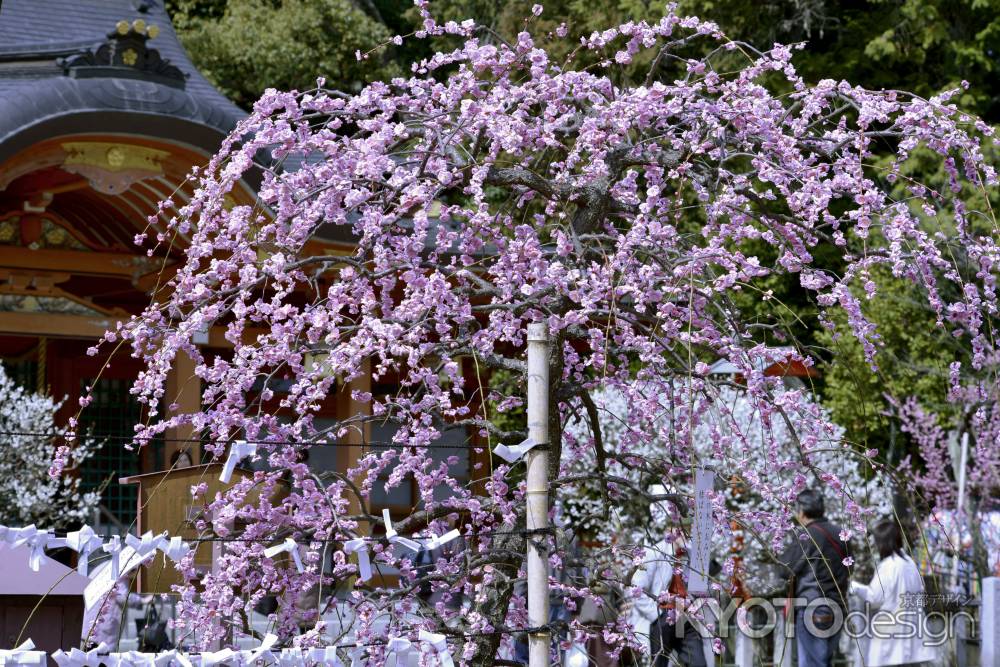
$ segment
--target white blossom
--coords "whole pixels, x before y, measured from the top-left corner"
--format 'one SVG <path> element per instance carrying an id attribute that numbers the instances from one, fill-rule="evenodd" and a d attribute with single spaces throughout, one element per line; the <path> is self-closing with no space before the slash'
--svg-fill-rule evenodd
<path id="1" fill-rule="evenodd" d="M 75 473 L 81 463 L 95 451 L 96 445 L 88 439 L 81 438 L 62 456 L 66 463 L 61 466 L 64 473 L 54 477 L 49 474 L 50 468 L 59 455 L 59 448 L 65 435 L 65 429 L 55 426 L 55 415 L 62 404 L 48 396 L 27 391 L 15 383 L 0 367 L 0 525 L 19 526 L 34 524 L 42 528 L 56 529 L 88 521 L 100 497 L 96 491 L 81 492 L 79 475 Z"/>
<path id="2" fill-rule="evenodd" d="M 730 386 L 708 386 L 692 400 L 704 400 L 704 392 L 712 396 L 711 407 L 695 428 L 690 450 L 696 465 L 737 472 L 754 484 L 731 483 L 728 479 L 717 480 L 718 504 L 726 509 L 715 513 L 719 524 L 713 532 L 713 557 L 726 568 L 720 579 L 729 579 L 734 555 L 743 557 L 743 582 L 753 594 L 769 594 L 781 588 L 782 574 L 769 564 L 785 532 L 765 518 L 786 511 L 790 517 L 795 511 L 779 493 L 764 498 L 752 488 L 785 489 L 813 487 L 824 490 L 828 520 L 858 535 L 857 513 L 848 512 L 847 503 L 857 503 L 866 519 L 887 515 L 891 510 L 891 490 L 886 480 L 876 476 L 862 455 L 844 440 L 844 429 L 832 422 L 829 413 L 807 394 L 801 408 L 789 408 L 786 421 L 774 414 L 765 419 L 743 391 Z M 626 505 L 618 498 L 605 499 L 597 482 L 576 486 L 574 495 L 563 494 L 556 504 L 557 516 L 600 544 L 653 543 L 679 517 L 638 504 Z M 647 430 L 658 437 L 622 445 L 633 426 L 629 401 L 617 391 L 606 389 L 594 392 L 593 398 L 598 411 L 604 451 L 609 453 L 608 471 L 641 488 L 661 483 L 670 490 L 690 496 L 691 490 L 683 473 L 672 479 L 651 479 L 640 470 L 613 459 L 625 451 L 638 462 L 670 459 L 670 410 L 664 406 L 663 423 Z M 597 466 L 594 446 L 577 447 L 561 475 L 584 474 Z M 565 431 L 569 442 L 593 443 L 591 426 L 583 414 L 569 420 Z M 854 539 L 854 557 L 857 565 L 865 566 L 871 558 L 865 545 Z M 823 432 L 825 439 L 800 443 L 799 434 Z M 739 534 L 743 537 L 743 551 L 736 555 L 732 548 Z"/>

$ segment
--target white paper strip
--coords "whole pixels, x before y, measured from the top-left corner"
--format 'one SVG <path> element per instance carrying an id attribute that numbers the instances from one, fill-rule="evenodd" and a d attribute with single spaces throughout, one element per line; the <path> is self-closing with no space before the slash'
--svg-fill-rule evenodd
<path id="1" fill-rule="evenodd" d="M 304 657 L 301 648 L 295 647 L 288 648 L 283 648 L 277 658 L 277 660 L 279 667 L 297 667 L 303 664 Z"/>
<path id="2" fill-rule="evenodd" d="M 440 536 L 434 536 L 425 542 L 425 548 L 428 550 L 434 550 L 458 538 L 461 534 L 458 529 L 454 529 Z"/>
<path id="3" fill-rule="evenodd" d="M 344 552 L 348 554 L 353 553 L 357 553 L 358 558 L 359 580 L 363 582 L 370 580 L 372 576 L 372 572 L 367 541 L 363 538 L 358 538 L 344 542 Z"/>
<path id="4" fill-rule="evenodd" d="M 694 495 L 694 514 L 689 552 L 687 588 L 690 595 L 706 595 L 709 591 L 709 580 L 708 575 L 711 552 L 711 541 L 713 529 L 713 517 L 711 495 L 714 485 L 715 475 L 714 471 L 698 468 L 695 472 Z"/>
<path id="5" fill-rule="evenodd" d="M 410 640 L 402 637 L 390 637 L 387 642 L 386 647 L 386 658 L 385 667 L 396 667 L 399 662 L 400 653 L 404 659 L 404 664 L 406 664 L 407 652 L 411 646 Z"/>
<path id="6" fill-rule="evenodd" d="M 168 667 L 175 662 L 183 667 L 213 667 L 227 663 L 233 666 L 254 664 L 262 661 L 282 667 L 304 667 L 316 663 L 330 667 L 344 667 L 337 650 L 349 647 L 330 646 L 305 649 L 294 647 L 281 649 L 276 655 L 273 649 L 278 640 L 277 636 L 268 633 L 256 649 L 239 651 L 228 648 L 213 652 L 191 653 L 174 650 L 157 653 L 147 653 L 138 651 L 110 652 L 108 644 L 103 643 L 86 652 L 74 647 L 68 651 L 58 650 L 50 656 L 61 667 Z M 403 664 L 413 667 L 419 662 L 420 655 L 412 650 L 415 645 L 405 637 L 390 637 L 386 644 L 386 667 L 398 666 Z M 36 650 L 33 642 L 29 639 L 13 650 L 0 650 L 0 665 L 45 665 L 47 653 Z M 454 667 L 445 636 L 420 630 L 419 642 L 429 645 L 442 667 Z M 361 667 L 365 661 L 366 651 L 365 647 L 355 647 L 349 652 L 352 667 Z"/>
<path id="7" fill-rule="evenodd" d="M 111 653 L 101 661 L 108 667 L 169 667 L 172 661 L 177 658 L 175 650 L 158 653 L 145 653 L 137 651 L 132 651 L 116 653 Z"/>
<path id="8" fill-rule="evenodd" d="M 493 449 L 493 453 L 500 457 L 509 463 L 514 463 L 523 457 L 530 449 L 534 448 L 537 444 L 533 439 L 528 438 L 517 445 L 509 446 L 503 444 L 499 444 Z"/>
<path id="9" fill-rule="evenodd" d="M 421 544 L 414 540 L 400 536 L 397 534 L 392 525 L 388 507 L 382 511 L 386 532 L 386 537 L 389 542 L 393 544 L 399 544 L 416 553 L 421 550 Z"/>
<path id="10" fill-rule="evenodd" d="M 119 535 L 115 535 L 110 538 L 110 541 L 103 546 L 102 550 L 110 555 L 110 579 L 117 580 L 120 576 L 120 555 L 122 547 Z"/>
<path id="11" fill-rule="evenodd" d="M 48 530 L 39 531 L 34 524 L 19 528 L 4 527 L 3 535 L 4 540 L 13 547 L 27 546 L 30 550 L 29 561 L 29 567 L 36 572 L 40 571 L 41 565 L 45 558 L 44 551 L 52 537 Z"/>
<path id="12" fill-rule="evenodd" d="M 240 440 L 233 443 L 230 448 L 227 459 L 219 478 L 223 483 L 229 483 L 237 465 L 244 459 L 256 455 L 257 447 L 257 443 L 250 443 Z"/>
<path id="13" fill-rule="evenodd" d="M 125 544 L 132 550 L 132 553 L 126 555 L 125 562 L 121 574 L 124 575 L 144 564 L 154 557 L 157 551 L 167 542 L 166 533 L 154 536 L 151 532 L 147 531 L 140 539 L 132 535 L 125 535 Z"/>
<path id="14" fill-rule="evenodd" d="M 27 526 L 19 528 L 4 527 L 3 532 L 4 541 L 13 546 L 19 546 L 23 544 L 31 537 L 37 533 L 37 529 L 33 523 Z"/>
<path id="15" fill-rule="evenodd" d="M 144 560 L 151 554 L 160 548 L 167 540 L 165 533 L 154 536 L 149 530 L 144 534 L 138 538 L 130 534 L 125 536 L 125 543 L 134 550 L 140 559 Z"/>
<path id="16" fill-rule="evenodd" d="M 180 655 L 179 656 L 176 650 L 169 650 L 171 651 L 162 652 L 158 654 L 143 654 L 153 656 L 153 667 L 168 667 L 175 659 L 182 664 L 187 663 L 189 666 L 190 662 L 186 656 Z"/>
<path id="17" fill-rule="evenodd" d="M 29 566 L 32 570 L 36 572 L 40 571 L 42 563 L 45 561 L 45 549 L 49 546 L 49 542 L 53 539 L 48 530 L 34 532 L 24 543 L 30 547 Z"/>
<path id="18" fill-rule="evenodd" d="M 272 558 L 281 553 L 289 553 L 292 557 L 298 571 L 302 573 L 305 569 L 299 553 L 298 546 L 292 538 L 288 538 L 280 544 L 265 549 L 264 556 L 268 558 Z"/>
<path id="19" fill-rule="evenodd" d="M 212 667 L 215 665 L 222 664 L 235 658 L 240 654 L 229 648 L 225 648 L 221 650 L 213 652 L 203 652 L 197 655 L 199 667 Z"/>

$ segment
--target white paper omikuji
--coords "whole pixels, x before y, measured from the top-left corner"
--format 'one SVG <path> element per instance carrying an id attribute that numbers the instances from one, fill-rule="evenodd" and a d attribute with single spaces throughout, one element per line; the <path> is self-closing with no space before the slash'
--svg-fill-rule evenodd
<path id="1" fill-rule="evenodd" d="M 112 581 L 117 580 L 120 576 L 120 555 L 122 547 L 120 537 L 115 535 L 110 538 L 110 541 L 101 548 L 104 552 L 110 554 L 110 572 Z"/>
<path id="2" fill-rule="evenodd" d="M 137 651 L 109 652 L 109 644 L 103 643 L 88 651 L 73 648 L 68 651 L 57 650 L 50 656 L 61 667 L 168 667 L 175 662 L 183 667 L 213 667 L 227 663 L 235 665 L 251 665 L 260 660 L 282 667 L 304 667 L 318 663 L 330 667 L 345 667 L 338 653 L 338 649 L 348 649 L 352 667 L 364 667 L 366 651 L 365 647 L 332 646 L 303 649 L 295 647 L 285 648 L 276 653 L 272 651 L 278 640 L 277 635 L 268 634 L 256 649 L 239 651 L 228 648 L 213 652 L 189 653 L 175 649 L 158 653 L 146 653 Z M 386 667 L 414 667 L 420 659 L 419 653 L 413 651 L 414 643 L 403 637 L 390 637 L 386 644 Z M 46 665 L 47 652 L 34 650 L 34 643 L 29 639 L 13 650 L 0 650 L 0 665 Z M 417 642 L 430 646 L 441 667 L 454 667 L 445 636 L 421 630 Z"/>
<path id="3" fill-rule="evenodd" d="M 241 656 L 245 656 L 244 662 L 249 665 L 253 664 L 262 657 L 271 655 L 271 650 L 278 641 L 278 635 L 267 633 L 258 647 L 250 651 L 245 651 L 241 652 Z"/>
<path id="4" fill-rule="evenodd" d="M 83 651 L 77 648 L 71 648 L 69 654 L 59 649 L 51 655 L 54 661 L 61 667 L 99 667 L 104 661 L 110 647 L 106 643 L 102 642 L 97 646 L 87 651 Z"/>
<path id="5" fill-rule="evenodd" d="M 264 556 L 268 558 L 272 558 L 281 553 L 289 553 L 292 557 L 298 571 L 301 573 L 305 570 L 298 548 L 298 544 L 291 538 L 286 538 L 283 543 L 265 549 Z"/>
<path id="6" fill-rule="evenodd" d="M 441 535 L 432 537 L 425 542 L 425 548 L 430 551 L 438 548 L 458 538 L 461 534 L 458 529 L 453 529 Z"/>
<path id="7" fill-rule="evenodd" d="M 199 659 L 198 664 L 202 667 L 212 667 L 215 665 L 220 664 L 237 656 L 239 654 L 230 648 L 225 648 L 221 650 L 213 652 L 204 652 L 197 655 Z"/>
<path id="8" fill-rule="evenodd" d="M 90 554 L 96 550 L 102 548 L 104 543 L 100 536 L 99 537 L 90 526 L 84 526 L 80 530 L 67 533 L 65 540 L 66 546 L 79 554 L 77 568 L 79 573 L 84 576 L 88 576 Z"/>
<path id="9" fill-rule="evenodd" d="M 372 578 L 372 571 L 369 554 L 369 548 L 367 542 L 364 538 L 355 538 L 344 543 L 344 552 L 348 554 L 356 552 L 358 556 L 359 580 L 365 582 Z"/>
<path id="10" fill-rule="evenodd" d="M 178 562 L 184 558 L 190 550 L 190 546 L 181 539 L 178 535 L 170 538 L 168 542 L 160 545 L 160 548 L 166 556 Z"/>
<path id="11" fill-rule="evenodd" d="M 38 572 L 45 557 L 44 551 L 52 537 L 48 530 L 39 531 L 34 524 L 19 528 L 4 527 L 3 540 L 13 547 L 26 546 L 30 547 L 29 566 L 33 571 Z"/>
<path id="12" fill-rule="evenodd" d="M 42 531 L 38 531 L 25 540 L 25 544 L 30 547 L 29 566 L 32 570 L 36 572 L 40 571 L 42 563 L 45 561 L 45 549 L 49 547 L 50 541 L 54 539 L 47 529 Z"/>
<path id="13" fill-rule="evenodd" d="M 421 544 L 414 540 L 400 536 L 393 528 L 388 508 L 384 508 L 382 512 L 386 531 L 386 537 L 389 542 L 393 544 L 400 544 L 415 553 L 421 551 Z"/>
<path id="14" fill-rule="evenodd" d="M 234 442 L 231 446 L 219 480 L 225 483 L 229 483 L 237 465 L 245 458 L 251 457 L 255 455 L 257 451 L 257 443 L 248 443 L 241 440 Z"/>
<path id="15" fill-rule="evenodd" d="M 155 556 L 156 552 L 167 542 L 166 533 L 159 534 L 154 536 L 151 532 L 147 531 L 140 539 L 132 535 L 125 535 L 125 544 L 134 551 L 134 554 L 127 556 L 124 564 L 124 568 L 121 573 L 123 575 L 145 563 Z"/>
<path id="16" fill-rule="evenodd" d="M 386 658 L 385 667 L 395 667 L 402 662 L 405 666 L 407 663 L 407 652 L 412 645 L 409 639 L 401 637 L 390 637 L 387 642 L 386 647 Z M 403 661 L 398 660 L 402 653 Z"/>
<path id="17" fill-rule="evenodd" d="M 175 649 L 159 653 L 145 653 L 137 651 L 110 653 L 102 662 L 108 667 L 169 667 L 173 660 L 185 665 Z"/>
<path id="18" fill-rule="evenodd" d="M 138 555 L 140 559 L 144 560 L 158 549 L 167 541 L 166 532 L 158 535 L 153 535 L 150 530 L 140 537 L 136 537 L 130 534 L 125 536 L 125 543 L 133 549 Z"/>
<path id="19" fill-rule="evenodd" d="M 279 667 L 297 667 L 304 663 L 303 649 L 296 647 L 288 647 L 282 649 L 276 658 Z"/>
<path id="20" fill-rule="evenodd" d="M 493 453 L 500 457 L 509 463 L 513 463 L 521 459 L 530 449 L 534 448 L 537 444 L 533 439 L 528 438 L 517 445 L 508 446 L 503 444 L 499 444 L 493 449 Z"/>

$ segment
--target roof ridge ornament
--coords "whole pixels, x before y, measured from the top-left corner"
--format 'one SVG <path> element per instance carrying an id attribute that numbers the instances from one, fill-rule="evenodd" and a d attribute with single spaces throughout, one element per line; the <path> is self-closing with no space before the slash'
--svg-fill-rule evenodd
<path id="1" fill-rule="evenodd" d="M 59 61 L 66 75 L 75 78 L 109 77 L 147 80 L 182 89 L 186 83 L 186 75 L 177 67 L 161 57 L 159 51 L 147 47 L 148 40 L 156 38 L 160 31 L 159 27 L 139 18 L 130 22 L 124 19 L 117 22 L 113 31 L 109 33 L 107 41 L 92 49 L 64 58 Z"/>

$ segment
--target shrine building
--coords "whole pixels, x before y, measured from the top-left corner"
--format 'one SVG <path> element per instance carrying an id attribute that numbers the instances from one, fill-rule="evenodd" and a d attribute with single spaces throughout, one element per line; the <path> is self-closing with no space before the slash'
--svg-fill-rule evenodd
<path id="1" fill-rule="evenodd" d="M 183 237 L 149 257 L 133 241 L 138 233 L 164 231 L 147 225 L 159 202 L 171 197 L 182 204 L 192 196 L 192 186 L 184 180 L 194 165 L 204 165 L 245 113 L 216 90 L 194 67 L 180 43 L 161 0 L 0 0 L 0 357 L 8 373 L 24 387 L 66 399 L 56 423 L 63 423 L 79 411 L 77 398 L 92 385 L 95 399 L 80 416 L 81 426 L 108 442 L 80 471 L 86 489 L 106 484 L 97 523 L 112 533 L 130 529 L 136 517 L 137 485 L 116 483 L 121 478 L 164 470 L 176 449 L 189 449 L 195 464 L 199 463 L 200 446 L 190 447 L 191 430 L 175 429 L 137 454 L 123 446 L 144 413 L 128 391 L 141 367 L 123 348 L 112 356 L 87 357 L 86 351 L 103 333 L 150 303 L 156 286 L 182 261 Z M 191 360 L 182 356 L 171 371 L 169 393 L 182 412 L 197 412 L 202 391 Z M 316 469 L 345 469 L 363 450 L 352 447 L 312 449 L 308 463 Z M 390 506 L 394 513 L 408 511 L 417 501 L 417 490 L 411 481 L 388 493 L 376 490 L 371 509 Z M 339 391 L 322 406 L 317 426 L 367 408 L 351 400 L 349 390 Z M 197 341 L 208 356 L 227 353 L 222 326 L 216 325 Z M 350 250 L 350 240 L 321 232 L 311 241 L 330 253 Z M 395 428 L 370 425 L 363 436 L 353 433 L 348 443 L 390 439 Z M 254 203 L 254 183 L 244 182 L 231 194 L 235 204 Z M 396 391 L 392 384 L 374 386 L 366 376 L 348 388 L 381 393 Z"/>

